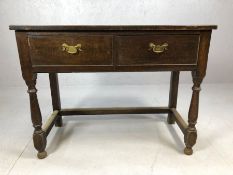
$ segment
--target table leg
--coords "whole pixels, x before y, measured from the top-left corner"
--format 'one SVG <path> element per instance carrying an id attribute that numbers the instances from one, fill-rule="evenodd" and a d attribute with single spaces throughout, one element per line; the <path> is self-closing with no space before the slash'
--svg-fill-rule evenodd
<path id="1" fill-rule="evenodd" d="M 177 104 L 178 89 L 179 81 L 179 71 L 172 71 L 171 73 L 170 84 L 169 101 L 169 105 L 168 103 L 169 108 L 176 108 Z M 174 124 L 175 123 L 175 119 L 174 118 L 173 113 L 169 113 L 167 118 L 167 122 L 170 124 Z"/>
<path id="2" fill-rule="evenodd" d="M 188 127 L 184 135 L 184 140 L 186 147 L 184 150 L 184 152 L 185 154 L 190 155 L 193 153 L 192 147 L 195 145 L 197 137 L 197 131 L 195 126 L 197 121 L 198 115 L 199 97 L 199 93 L 201 89 L 200 87 L 202 80 L 203 79 L 199 76 L 198 75 L 197 71 L 193 71 L 192 74 L 193 82 L 192 93 L 192 97 L 189 110 L 188 117 Z"/>
<path id="3" fill-rule="evenodd" d="M 37 93 L 36 84 L 37 74 L 32 74 L 34 75 L 30 76 L 32 78 L 25 79 L 25 81 L 28 87 L 28 91 L 30 99 L 31 118 L 33 125 L 34 129 L 33 138 L 34 146 L 38 152 L 37 156 L 38 156 L 39 159 L 42 159 L 46 157 L 47 156 L 47 152 L 45 151 L 46 145 L 47 144 L 45 132 L 42 129 L 42 120 L 41 113 L 37 97 Z"/>
<path id="4" fill-rule="evenodd" d="M 52 100 L 53 110 L 56 110 L 60 111 L 61 109 L 60 94 L 59 89 L 59 85 L 57 73 L 49 73 L 50 86 L 51 92 L 51 96 Z M 62 117 L 59 113 L 58 115 L 59 115 L 55 123 L 55 126 L 60 127 L 62 126 Z"/>

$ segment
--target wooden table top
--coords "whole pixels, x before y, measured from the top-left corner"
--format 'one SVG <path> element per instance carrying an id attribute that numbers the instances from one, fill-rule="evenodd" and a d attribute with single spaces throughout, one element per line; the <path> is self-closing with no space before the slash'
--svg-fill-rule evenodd
<path id="1" fill-rule="evenodd" d="M 10 25 L 9 28 L 11 30 L 33 31 L 39 31 L 43 30 L 50 31 L 65 31 L 63 30 L 70 31 L 84 31 L 82 30 L 89 31 L 87 30 L 92 31 L 92 30 L 97 31 L 112 31 L 116 30 L 119 31 L 124 30 L 143 31 L 163 30 L 208 30 L 217 29 L 217 25 L 108 25 L 110 26 L 104 25 Z"/>

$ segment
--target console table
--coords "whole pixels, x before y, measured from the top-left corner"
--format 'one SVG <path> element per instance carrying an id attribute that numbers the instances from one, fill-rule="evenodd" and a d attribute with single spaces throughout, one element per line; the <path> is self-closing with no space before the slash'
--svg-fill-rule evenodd
<path id="1" fill-rule="evenodd" d="M 73 115 L 125 114 L 147 114 L 168 113 L 167 120 L 169 124 L 177 123 L 184 135 L 184 142 L 186 146 L 184 150 L 184 154 L 191 155 L 193 152 L 192 148 L 196 142 L 197 136 L 197 131 L 195 127 L 198 116 L 198 109 L 200 86 L 202 81 L 205 76 L 211 35 L 212 29 L 218 29 L 215 25 L 207 26 L 19 26 L 11 25 L 10 29 L 15 30 L 22 75 L 28 87 L 28 91 L 30 99 L 31 118 L 34 129 L 33 137 L 34 147 L 38 152 L 37 156 L 41 159 L 46 157 L 46 139 L 51 130 L 54 125 L 60 127 L 62 126 L 62 116 Z M 84 72 L 143 72 L 146 71 L 171 71 L 169 102 L 168 106 L 162 107 L 108 108 L 88 108 L 66 109 L 61 108 L 57 73 Z M 188 116 L 188 122 L 186 123 L 176 109 L 179 79 L 179 75 L 180 71 L 191 71 L 193 83 L 191 101 Z M 53 112 L 45 124 L 42 126 L 42 118 L 38 101 L 36 85 L 37 73 L 48 73 L 50 82 L 53 110 Z"/>

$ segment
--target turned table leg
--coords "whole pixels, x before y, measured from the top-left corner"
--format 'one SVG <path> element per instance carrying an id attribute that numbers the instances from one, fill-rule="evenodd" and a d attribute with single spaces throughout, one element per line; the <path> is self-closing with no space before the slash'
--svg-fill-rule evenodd
<path id="1" fill-rule="evenodd" d="M 195 126 L 197 121 L 198 115 L 199 97 L 199 93 L 201 89 L 200 87 L 202 80 L 202 78 L 198 76 L 197 72 L 192 72 L 193 84 L 192 91 L 192 97 L 188 115 L 188 128 L 187 128 L 184 136 L 184 140 L 186 147 L 184 150 L 184 153 L 188 155 L 191 155 L 193 152 L 192 147 L 195 145 L 197 137 L 197 131 Z"/>
<path id="2" fill-rule="evenodd" d="M 49 73 L 49 77 L 50 83 L 51 95 L 53 108 L 54 112 L 56 110 L 60 111 L 61 109 L 60 94 L 59 89 L 59 85 L 57 73 Z M 63 123 L 62 121 L 62 117 L 59 112 L 58 116 L 59 115 L 55 122 L 55 126 L 60 127 L 61 127 Z"/>
<path id="3" fill-rule="evenodd" d="M 33 138 L 34 146 L 38 152 L 38 154 L 37 155 L 39 159 L 42 159 L 46 157 L 47 156 L 47 152 L 45 151 L 46 145 L 47 144 L 45 132 L 42 129 L 42 120 L 41 113 L 37 97 L 37 93 L 36 84 L 37 75 L 35 74 L 33 74 L 31 78 L 32 79 L 25 79 L 25 81 L 28 87 L 28 91 L 30 99 L 31 118 L 33 125 L 34 129 Z"/>
<path id="4" fill-rule="evenodd" d="M 169 105 L 168 103 L 169 108 L 176 108 L 177 104 L 178 89 L 179 81 L 179 71 L 172 71 L 171 74 L 170 84 L 169 101 Z M 167 122 L 170 124 L 174 124 L 175 123 L 175 119 L 173 113 L 169 113 L 167 118 Z"/>

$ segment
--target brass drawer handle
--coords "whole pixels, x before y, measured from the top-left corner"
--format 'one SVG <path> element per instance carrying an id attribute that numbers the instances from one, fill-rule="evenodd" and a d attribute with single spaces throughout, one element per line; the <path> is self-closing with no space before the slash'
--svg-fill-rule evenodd
<path id="1" fill-rule="evenodd" d="M 74 54 L 78 52 L 78 53 L 84 50 L 81 49 L 81 44 L 78 44 L 74 46 L 69 46 L 68 44 L 64 43 L 62 45 L 62 50 L 65 51 L 70 54 Z"/>
<path id="2" fill-rule="evenodd" d="M 157 45 L 151 42 L 150 44 L 149 42 L 149 50 L 152 50 L 153 52 L 158 54 L 164 52 L 166 50 L 168 50 L 167 46 L 168 48 L 168 44 L 166 43 L 165 43 L 161 45 Z"/>

